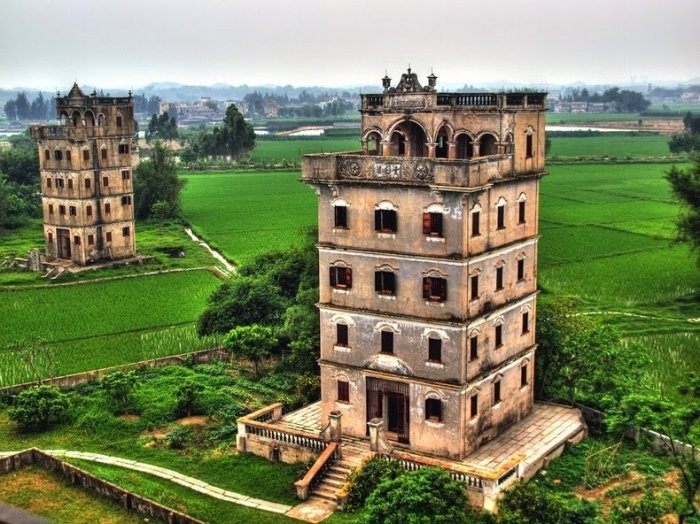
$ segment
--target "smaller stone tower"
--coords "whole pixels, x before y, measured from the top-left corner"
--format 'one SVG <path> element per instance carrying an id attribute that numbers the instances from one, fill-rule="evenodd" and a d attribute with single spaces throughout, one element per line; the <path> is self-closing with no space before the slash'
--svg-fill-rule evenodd
<path id="1" fill-rule="evenodd" d="M 38 143 L 44 234 L 47 259 L 71 261 L 82 266 L 102 260 L 135 257 L 135 232 L 134 221 L 132 171 L 139 159 L 132 140 L 135 132 L 133 99 L 130 92 L 128 97 L 104 97 L 96 94 L 85 95 L 76 83 L 66 97 L 57 96 L 56 103 L 59 126 L 31 126 L 31 135 Z"/>

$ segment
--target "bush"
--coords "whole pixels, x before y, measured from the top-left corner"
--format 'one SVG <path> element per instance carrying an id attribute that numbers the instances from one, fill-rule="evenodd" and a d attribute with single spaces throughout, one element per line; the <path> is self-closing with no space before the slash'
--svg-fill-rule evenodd
<path id="1" fill-rule="evenodd" d="M 500 521 L 506 524 L 522 524 L 526 523 L 549 524 L 586 524 L 594 522 L 598 512 L 594 504 L 579 499 L 573 494 L 554 493 L 542 487 L 535 482 L 519 482 L 505 492 L 498 504 Z"/>
<path id="2" fill-rule="evenodd" d="M 9 418 L 17 424 L 21 431 L 41 431 L 66 421 L 70 405 L 69 397 L 55 386 L 41 385 L 23 391 L 18 394 L 13 406 L 9 411 Z"/>
<path id="3" fill-rule="evenodd" d="M 661 522 L 662 517 L 672 510 L 672 504 L 668 497 L 660 496 L 651 491 L 646 491 L 642 498 L 635 500 L 625 497 L 613 504 L 610 515 L 611 524 L 643 524 Z"/>
<path id="4" fill-rule="evenodd" d="M 365 521 L 370 524 L 451 524 L 465 522 L 467 503 L 464 484 L 452 479 L 445 470 L 438 468 L 423 468 L 399 476 L 395 479 L 382 481 L 366 500 Z"/>
<path id="5" fill-rule="evenodd" d="M 191 426 L 177 426 L 167 433 L 164 439 L 167 446 L 172 449 L 183 449 L 192 443 L 194 435 L 194 428 Z"/>
<path id="6" fill-rule="evenodd" d="M 199 399 L 204 391 L 204 386 L 200 383 L 190 380 L 181 384 L 175 391 L 176 405 L 176 414 L 180 417 L 191 416 L 200 413 Z"/>
<path id="7" fill-rule="evenodd" d="M 377 487 L 381 482 L 394 479 L 405 473 L 402 467 L 398 462 L 381 460 L 376 458 L 365 463 L 363 468 L 352 472 L 349 478 L 350 487 L 346 507 L 349 509 L 354 509 L 362 507 L 369 496 Z"/>
<path id="8" fill-rule="evenodd" d="M 137 380 L 134 372 L 127 372 L 117 371 L 104 376 L 99 381 L 99 385 L 104 392 L 106 400 L 110 403 L 113 413 L 119 415 L 128 413 L 133 408 L 134 400 L 133 393 Z"/>

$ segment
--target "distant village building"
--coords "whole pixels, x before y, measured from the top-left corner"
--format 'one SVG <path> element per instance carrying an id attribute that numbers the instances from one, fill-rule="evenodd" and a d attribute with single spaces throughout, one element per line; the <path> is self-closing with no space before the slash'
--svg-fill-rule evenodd
<path id="1" fill-rule="evenodd" d="M 267 118 L 277 118 L 278 116 L 279 107 L 277 101 L 271 97 L 266 100 L 265 105 L 265 114 Z"/>
<path id="2" fill-rule="evenodd" d="M 59 125 L 31 126 L 31 135 L 38 143 L 42 205 L 46 254 L 48 260 L 66 260 L 82 266 L 98 261 L 131 257 L 135 255 L 135 224 L 134 220 L 132 172 L 138 161 L 138 154 L 134 149 L 134 106 L 131 94 L 127 97 L 106 97 L 95 94 L 85 95 L 75 83 L 66 97 L 57 96 L 56 103 Z"/>

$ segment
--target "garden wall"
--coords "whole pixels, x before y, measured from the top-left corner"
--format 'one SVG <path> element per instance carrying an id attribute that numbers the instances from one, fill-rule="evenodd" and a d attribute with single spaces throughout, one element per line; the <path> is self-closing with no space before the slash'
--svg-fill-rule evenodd
<path id="1" fill-rule="evenodd" d="M 71 484 L 79 486 L 89 491 L 116 501 L 119 505 L 128 510 L 132 510 L 152 518 L 159 519 L 170 524 L 203 524 L 202 522 L 187 515 L 176 511 L 144 497 L 137 495 L 111 483 L 98 478 L 91 474 L 79 468 L 36 449 L 29 449 L 7 457 L 0 457 L 0 473 L 8 473 L 29 465 L 34 465 L 55 471 L 69 480 Z"/>

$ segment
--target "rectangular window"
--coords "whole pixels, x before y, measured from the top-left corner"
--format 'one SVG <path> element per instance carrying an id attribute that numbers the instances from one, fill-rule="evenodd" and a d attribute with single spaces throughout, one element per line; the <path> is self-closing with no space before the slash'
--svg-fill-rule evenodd
<path id="1" fill-rule="evenodd" d="M 497 325 L 495 328 L 495 347 L 498 348 L 502 346 L 502 325 Z"/>
<path id="2" fill-rule="evenodd" d="M 122 127 L 122 116 L 120 115 L 119 114 L 116 118 L 116 126 L 118 127 Z"/>
<path id="3" fill-rule="evenodd" d="M 427 398 L 425 402 L 425 407 L 426 419 L 435 422 L 440 422 L 442 419 L 442 411 L 441 407 L 442 403 L 440 399 L 431 398 Z"/>
<path id="4" fill-rule="evenodd" d="M 423 298 L 432 301 L 445 301 L 447 298 L 447 279 L 436 277 L 425 277 L 423 280 Z"/>
<path id="5" fill-rule="evenodd" d="M 52 244 L 53 242 L 53 235 L 50 231 L 48 234 L 48 240 L 49 244 Z"/>
<path id="6" fill-rule="evenodd" d="M 476 211 L 471 213 L 472 221 L 471 234 L 474 238 L 475 237 L 480 235 L 480 212 Z"/>
<path id="7" fill-rule="evenodd" d="M 83 151 L 83 160 L 85 161 L 89 161 L 90 159 L 90 154 L 89 150 L 85 149 Z"/>
<path id="8" fill-rule="evenodd" d="M 69 206 L 69 215 L 71 216 L 75 216 L 77 215 L 77 211 L 75 206 Z"/>
<path id="9" fill-rule="evenodd" d="M 470 416 L 471 418 L 475 418 L 478 414 L 478 394 L 475 394 L 470 397 Z"/>
<path id="10" fill-rule="evenodd" d="M 519 259 L 517 262 L 517 280 L 520 281 L 524 280 L 524 259 Z"/>
<path id="11" fill-rule="evenodd" d="M 88 217 L 92 217 L 92 207 L 93 206 L 89 205 L 87 206 L 86 207 L 86 214 Z"/>
<path id="12" fill-rule="evenodd" d="M 122 234 L 125 238 L 126 237 L 130 236 L 130 228 L 128 227 L 123 227 L 122 230 Z"/>
<path id="13" fill-rule="evenodd" d="M 109 185 L 109 177 L 107 176 L 103 176 L 103 180 L 102 178 L 103 183 L 103 187 L 108 187 Z"/>
<path id="14" fill-rule="evenodd" d="M 119 154 L 128 154 L 129 152 L 129 145 L 127 144 L 119 144 L 118 149 Z"/>
<path id="15" fill-rule="evenodd" d="M 522 334 L 525 334 L 529 333 L 529 313 L 525 311 L 522 315 Z"/>
<path id="16" fill-rule="evenodd" d="M 337 380 L 337 400 L 340 402 L 349 402 L 349 382 L 340 380 Z"/>
<path id="17" fill-rule="evenodd" d="M 44 151 L 44 157 L 45 161 L 50 161 L 50 152 L 48 149 Z"/>
<path id="18" fill-rule="evenodd" d="M 501 384 L 500 380 L 498 380 L 494 383 L 493 392 L 493 397 L 494 405 L 500 403 L 501 401 Z"/>
<path id="19" fill-rule="evenodd" d="M 393 272 L 389 271 L 375 271 L 375 291 L 380 294 L 385 295 L 395 295 L 395 276 Z"/>
<path id="20" fill-rule="evenodd" d="M 52 188 L 52 180 L 51 178 L 47 178 L 46 181 L 47 188 L 50 189 Z"/>
<path id="21" fill-rule="evenodd" d="M 67 182 L 67 188 L 70 189 L 68 190 L 73 189 L 73 181 L 72 179 L 68 179 Z"/>
<path id="22" fill-rule="evenodd" d="M 524 364 L 521 368 L 521 387 L 525 387 L 528 383 L 528 366 Z"/>
<path id="23" fill-rule="evenodd" d="M 90 234 L 89 236 L 88 234 L 88 245 L 94 245 L 94 235 Z"/>
<path id="24" fill-rule="evenodd" d="M 440 338 L 436 338 L 430 337 L 429 340 L 428 356 L 428 360 L 434 362 L 441 362 L 441 357 L 442 341 Z"/>
<path id="25" fill-rule="evenodd" d="M 121 203 L 124 207 L 125 206 L 131 205 L 132 201 L 132 199 L 130 195 L 126 195 L 121 197 Z"/>
<path id="26" fill-rule="evenodd" d="M 72 160 L 72 155 L 70 150 L 67 150 L 65 155 L 66 161 L 69 164 L 71 164 Z"/>
<path id="27" fill-rule="evenodd" d="M 105 214 L 110 214 L 111 210 L 111 204 L 108 202 L 107 201 L 104 205 L 104 210 Z"/>
<path id="28" fill-rule="evenodd" d="M 351 268 L 345 267 L 336 266 L 332 266 L 330 269 L 330 286 L 334 288 L 352 288 L 352 272 Z"/>
<path id="29" fill-rule="evenodd" d="M 66 214 L 66 210 L 65 205 L 59 205 L 59 213 L 60 215 L 64 215 Z"/>
<path id="30" fill-rule="evenodd" d="M 394 350 L 394 333 L 391 331 L 382 330 L 381 333 L 381 352 L 384 353 L 392 354 Z"/>
<path id="31" fill-rule="evenodd" d="M 85 187 L 85 189 L 91 189 L 91 180 L 90 178 L 86 178 L 84 183 Z"/>
<path id="32" fill-rule="evenodd" d="M 64 179 L 60 178 L 57 178 L 56 181 L 56 187 L 62 189 L 63 189 L 65 185 L 64 183 Z"/>
<path id="33" fill-rule="evenodd" d="M 476 360 L 478 357 L 478 337 L 479 336 L 475 335 L 471 337 L 470 338 L 470 354 L 469 356 L 470 360 Z"/>
<path id="34" fill-rule="evenodd" d="M 106 232 L 105 238 L 107 243 L 112 241 L 112 232 Z"/>
<path id="35" fill-rule="evenodd" d="M 522 201 L 518 203 L 518 213 L 519 223 L 522 224 L 526 222 L 526 201 Z"/>
<path id="36" fill-rule="evenodd" d="M 443 231 L 443 218 L 442 213 L 423 213 L 423 234 L 429 236 L 442 237 Z"/>
<path id="37" fill-rule="evenodd" d="M 347 218 L 347 206 L 334 206 L 334 227 L 339 228 L 347 229 L 348 225 Z"/>
<path id="38" fill-rule="evenodd" d="M 53 204 L 49 204 L 48 207 L 48 213 L 51 215 L 55 214 L 54 213 L 54 208 Z"/>
<path id="39" fill-rule="evenodd" d="M 349 343 L 348 332 L 348 324 L 342 324 L 338 323 L 336 326 L 336 346 L 342 346 L 347 347 Z"/>
<path id="40" fill-rule="evenodd" d="M 121 173 L 121 177 L 123 181 L 126 181 L 130 179 L 130 171 L 128 170 L 122 170 Z"/>
<path id="41" fill-rule="evenodd" d="M 61 161 L 62 159 L 62 152 L 59 150 L 55 150 L 54 153 L 54 159 L 57 161 Z"/>
<path id="42" fill-rule="evenodd" d="M 387 233 L 393 233 L 397 231 L 397 216 L 396 211 L 392 210 L 377 209 L 375 212 L 375 231 Z"/>
<path id="43" fill-rule="evenodd" d="M 497 229 L 500 230 L 505 228 L 505 205 L 501 205 L 497 207 Z"/>
<path id="44" fill-rule="evenodd" d="M 104 148 L 102 149 L 101 150 L 101 159 L 103 160 L 107 160 L 107 150 L 108 149 Z"/>
<path id="45" fill-rule="evenodd" d="M 533 135 L 527 135 L 526 138 L 526 157 L 530 159 L 533 155 Z"/>
<path id="46" fill-rule="evenodd" d="M 472 301 L 478 299 L 479 293 L 479 275 L 472 275 L 470 279 L 470 285 L 471 291 L 470 295 Z"/>
<path id="47" fill-rule="evenodd" d="M 496 270 L 496 291 L 502 290 L 503 288 L 503 267 L 497 267 Z"/>
<path id="48" fill-rule="evenodd" d="M 80 236 L 76 235 L 74 237 L 74 243 L 75 245 L 79 245 L 81 244 L 81 240 Z"/>

